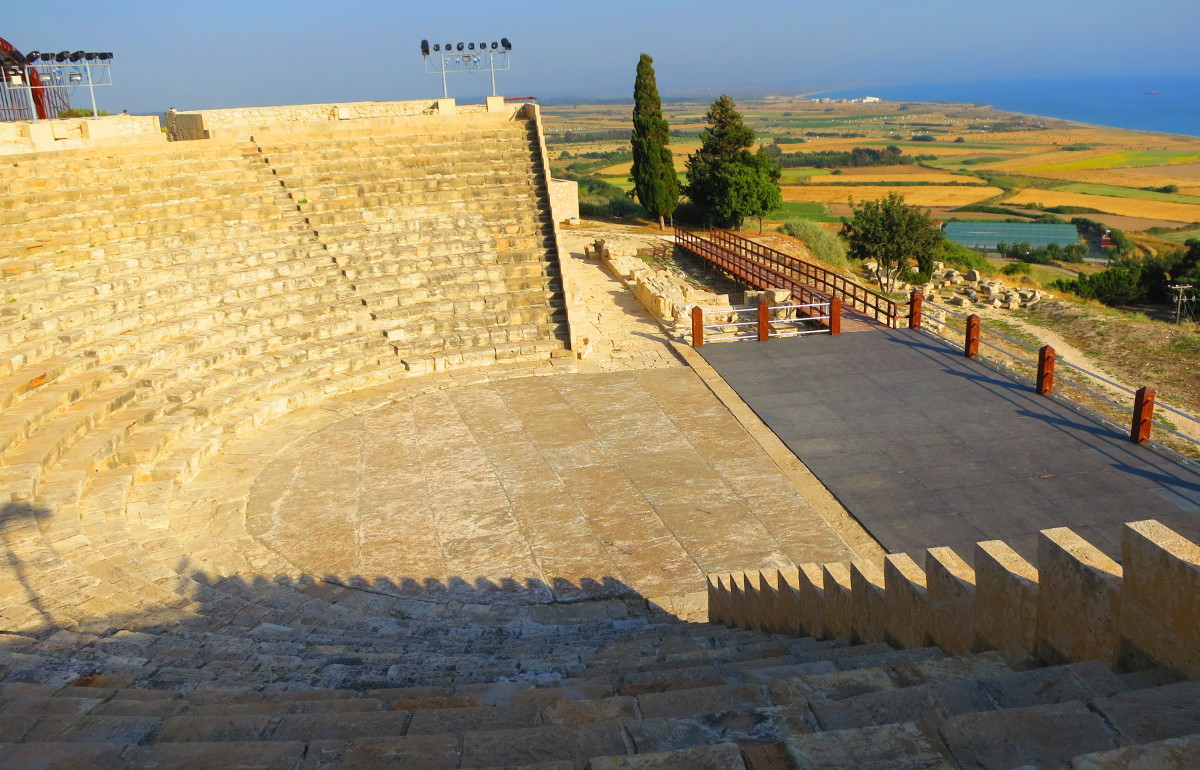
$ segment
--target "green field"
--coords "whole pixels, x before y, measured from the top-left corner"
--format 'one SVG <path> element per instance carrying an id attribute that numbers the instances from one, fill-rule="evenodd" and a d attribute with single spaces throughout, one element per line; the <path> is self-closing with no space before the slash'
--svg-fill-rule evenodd
<path id="1" fill-rule="evenodd" d="M 1086 183 L 1070 183 L 1052 188 L 1060 191 L 1080 193 L 1084 194 L 1131 198 L 1193 204 L 1200 203 L 1200 197 L 1156 192 L 1147 190 L 1109 185 Z"/>
<path id="2" fill-rule="evenodd" d="M 830 215 L 825 205 L 821 203 L 803 202 L 784 202 L 780 210 L 772 215 L 771 219 L 781 219 L 794 218 L 807 219 L 822 222 L 840 222 L 840 217 Z"/>
<path id="3" fill-rule="evenodd" d="M 788 168 L 782 170 L 782 179 L 787 180 L 802 179 L 806 180 L 815 176 L 826 175 L 830 173 L 828 169 L 804 168 Z"/>
<path id="4" fill-rule="evenodd" d="M 1142 150 L 1107 154 L 1075 161 L 1044 165 L 1031 170 L 1048 172 L 1061 171 L 1086 170 L 1116 168 L 1128 168 L 1167 165 L 1200 161 L 1200 153 L 1184 151 L 1160 150 Z"/>

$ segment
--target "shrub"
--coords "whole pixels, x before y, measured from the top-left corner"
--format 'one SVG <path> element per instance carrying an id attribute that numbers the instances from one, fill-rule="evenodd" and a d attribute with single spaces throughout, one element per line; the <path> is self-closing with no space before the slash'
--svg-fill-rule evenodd
<path id="1" fill-rule="evenodd" d="M 940 261 L 947 265 L 963 271 L 974 269 L 982 271 L 990 270 L 990 266 L 985 257 L 974 250 L 949 240 L 945 238 L 935 253 L 935 260 Z"/>
<path id="2" fill-rule="evenodd" d="M 1001 269 L 1001 273 L 1007 276 L 1026 275 L 1031 275 L 1032 270 L 1029 264 L 1024 262 L 1018 262 L 1006 265 Z"/>
<path id="3" fill-rule="evenodd" d="M 793 219 L 786 222 L 778 228 L 780 232 L 803 241 L 814 256 L 821 261 L 832 266 L 843 268 L 848 266 L 844 244 L 838 236 L 822 227 L 818 223 L 808 220 Z"/>
<path id="4" fill-rule="evenodd" d="M 637 202 L 627 197 L 622 196 L 610 198 L 607 203 L 608 215 L 614 218 L 628 218 L 647 217 L 648 215 L 645 209 Z"/>

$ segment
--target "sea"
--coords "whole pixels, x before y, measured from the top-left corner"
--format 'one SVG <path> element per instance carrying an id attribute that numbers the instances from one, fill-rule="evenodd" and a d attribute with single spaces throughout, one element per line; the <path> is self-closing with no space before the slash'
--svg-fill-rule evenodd
<path id="1" fill-rule="evenodd" d="M 870 87 L 826 92 L 812 96 L 851 98 L 874 96 L 890 101 L 927 101 L 986 104 L 1001 110 L 1121 128 L 1200 137 L 1200 76 L 1140 76 L 1126 78 L 974 82 Z"/>

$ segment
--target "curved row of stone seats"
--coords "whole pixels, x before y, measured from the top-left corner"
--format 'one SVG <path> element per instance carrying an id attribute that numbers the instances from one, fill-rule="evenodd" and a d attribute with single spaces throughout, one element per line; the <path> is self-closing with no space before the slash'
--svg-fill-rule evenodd
<path id="1" fill-rule="evenodd" d="M 843 642 L 794 639 L 685 623 L 601 629 L 595 623 L 522 638 L 510 634 L 493 645 L 480 638 L 480 652 L 505 650 L 521 661 L 558 660 L 548 668 L 511 681 L 477 682 L 441 665 L 484 660 L 451 644 L 446 654 L 407 640 L 399 645 L 431 663 L 426 683 L 404 685 L 371 676 L 320 689 L 227 688 L 220 681 L 254 680 L 255 669 L 292 666 L 302 644 L 288 638 L 296 629 L 261 626 L 251 637 L 127 635 L 93 639 L 60 637 L 59 648 L 109 649 L 159 666 L 149 679 L 97 672 L 68 683 L 6 684 L 0 687 L 0 721 L 6 758 L 26 762 L 36 757 L 106 758 L 115 768 L 185 760 L 197 767 L 220 767 L 234 759 L 278 762 L 250 766 L 292 766 L 302 759 L 315 767 L 518 767 L 558 761 L 561 768 L 712 767 L 959 768 L 1066 767 L 1122 746 L 1161 757 L 1164 740 L 1184 745 L 1196 728 L 1197 682 L 1175 682 L 1161 671 L 1119 676 L 1098 663 L 1027 669 L 994 652 L 948 658 L 936 649 L 895 650 L 884 644 L 848 646 Z M 380 652 L 370 639 L 352 640 L 314 628 L 308 650 L 327 652 L 324 670 L 359 666 Z M 203 638 L 212 646 L 197 665 L 187 666 L 195 654 Z"/>
<path id="2" fill-rule="evenodd" d="M 281 248 L 269 239 L 241 242 L 233 255 L 221 253 L 221 232 L 211 235 L 211 244 L 119 260 L 98 259 L 57 272 L 40 295 L 35 280 L 23 281 L 30 301 L 16 303 L 3 332 L 11 345 L 4 358 L 10 369 L 0 480 L 9 499 L 35 501 L 9 517 L 20 564 L 5 573 L 43 599 L 40 610 L 5 616 L 14 628 L 30 627 L 44 610 L 62 628 L 93 621 L 100 606 L 138 607 L 140 613 L 185 612 L 199 586 L 163 559 L 186 564 L 190 549 L 150 531 L 130 553 L 129 524 L 116 520 L 148 503 L 130 496 L 133 479 L 183 479 L 240 432 L 298 406 L 342 392 L 384 382 L 412 371 L 506 359 L 543 358 L 562 347 L 550 326 L 515 325 L 512 337 L 483 339 L 458 326 L 444 330 L 461 333 L 420 348 L 438 359 L 414 362 L 399 359 L 361 303 L 369 282 L 360 274 L 351 285 L 302 220 L 293 213 L 295 236 Z M 219 556 L 249 570 L 269 566 L 275 574 L 287 574 L 290 567 L 252 543 L 239 541 L 240 557 Z M 543 273 L 544 269 L 518 267 L 518 278 Z M 284 196 L 273 180 L 264 188 L 266 196 Z M 497 315 L 485 320 L 489 326 L 514 321 Z M 448 354 L 447 346 L 486 345 Z M 271 249 L 247 254 L 246 245 Z M 548 305 L 543 281 L 540 301 Z"/>

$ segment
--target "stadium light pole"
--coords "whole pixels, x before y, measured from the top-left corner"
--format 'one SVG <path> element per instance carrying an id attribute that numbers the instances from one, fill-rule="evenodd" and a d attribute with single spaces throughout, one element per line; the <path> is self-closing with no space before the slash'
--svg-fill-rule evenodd
<path id="1" fill-rule="evenodd" d="M 428 40 L 421 40 L 421 50 L 427 74 L 440 74 L 443 85 L 443 97 L 448 98 L 447 74 L 453 72 L 480 72 L 486 67 L 490 74 L 493 97 L 497 95 L 495 74 L 497 70 L 504 71 L 509 69 L 509 56 L 512 46 L 508 38 L 503 38 L 498 42 L 480 42 L 476 50 L 476 44 L 462 42 L 430 45 Z M 497 64 L 498 57 L 502 60 Z"/>

